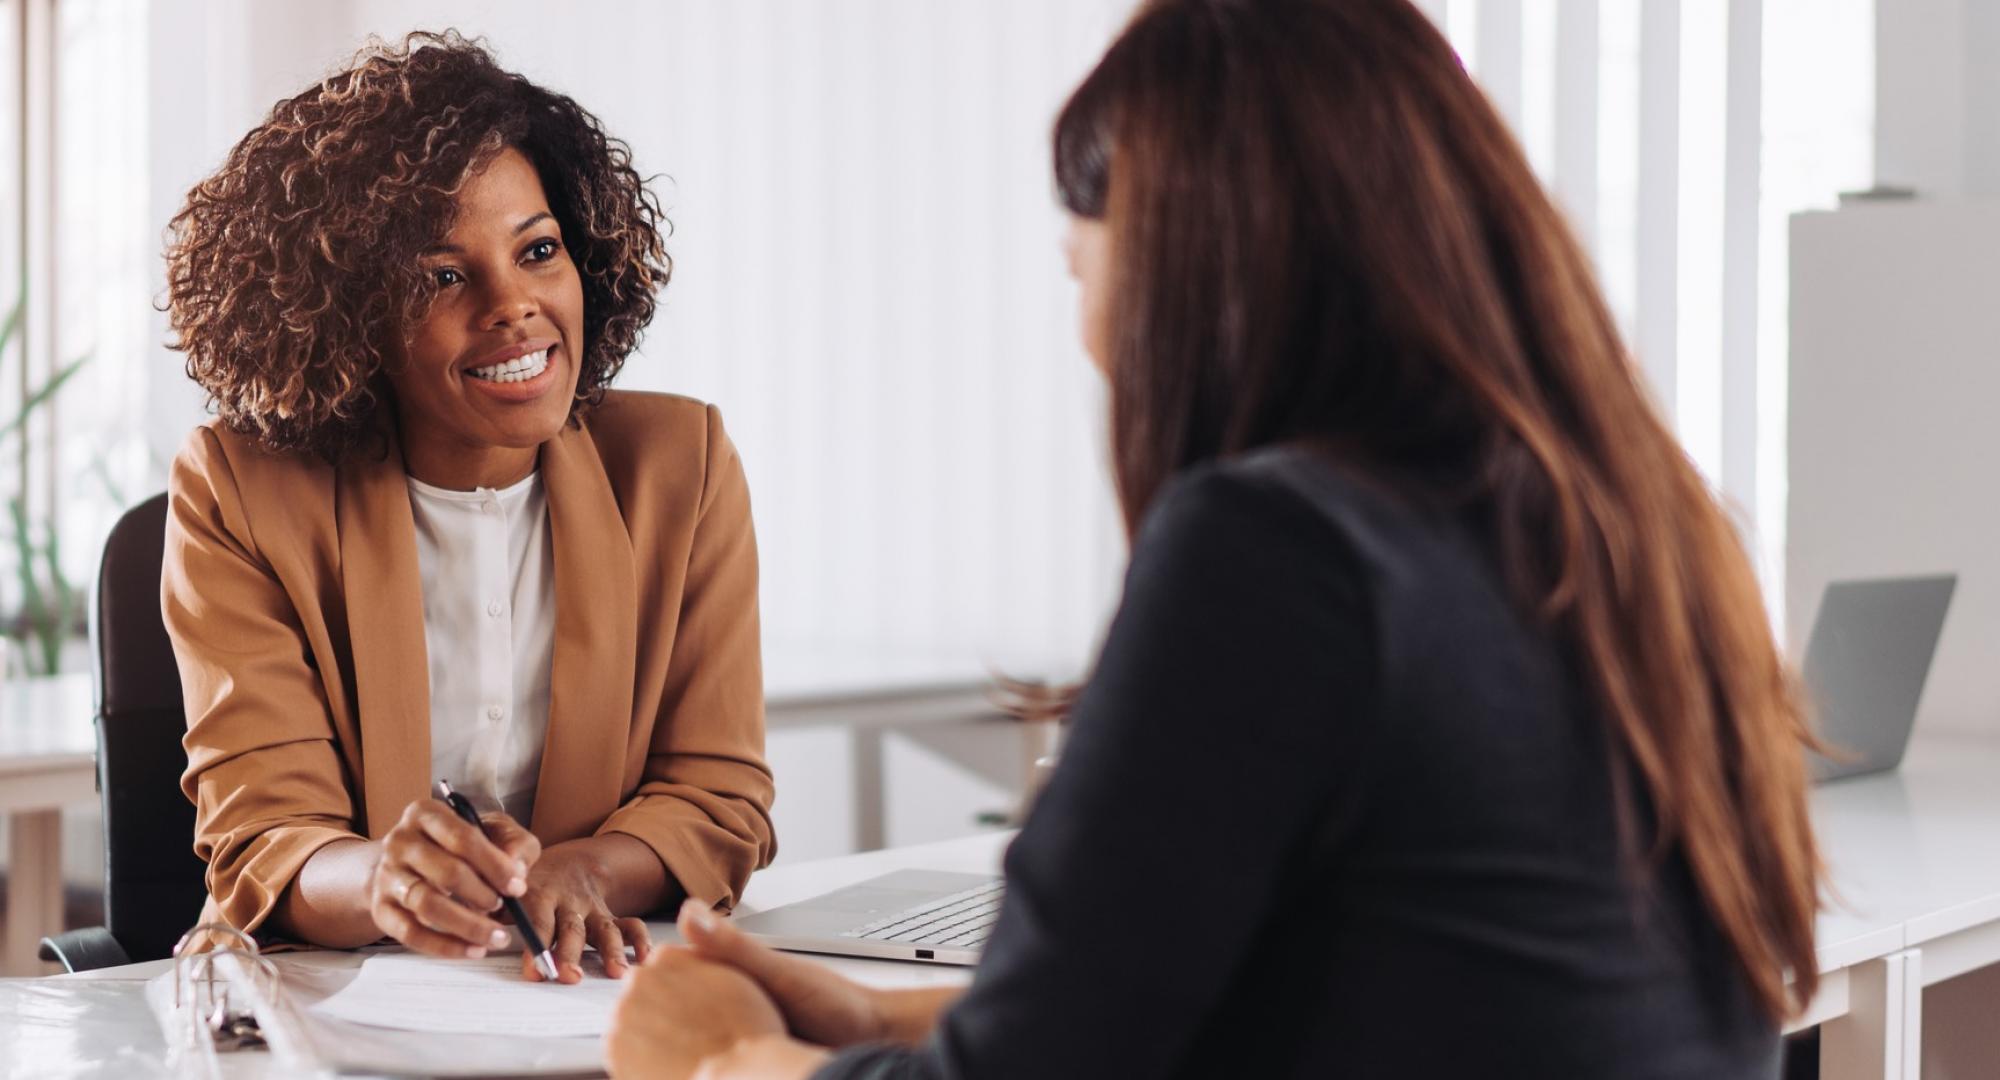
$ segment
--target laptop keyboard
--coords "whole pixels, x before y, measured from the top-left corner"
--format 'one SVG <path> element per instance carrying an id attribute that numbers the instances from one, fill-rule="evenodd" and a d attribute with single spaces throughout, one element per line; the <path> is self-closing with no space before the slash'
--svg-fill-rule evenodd
<path id="1" fill-rule="evenodd" d="M 1003 881 L 997 880 L 900 911 L 843 933 L 842 937 L 957 948 L 979 948 L 987 938 L 998 915 L 1003 893 Z"/>

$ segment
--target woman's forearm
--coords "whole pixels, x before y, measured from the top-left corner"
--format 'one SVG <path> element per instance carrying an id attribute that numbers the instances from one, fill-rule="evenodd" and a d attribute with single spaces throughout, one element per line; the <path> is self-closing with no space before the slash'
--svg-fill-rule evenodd
<path id="1" fill-rule="evenodd" d="M 384 936 L 369 911 L 369 888 L 382 851 L 377 843 L 358 839 L 330 842 L 312 854 L 283 894 L 272 916 L 274 924 L 287 935 L 309 943 L 334 948 L 354 948 L 374 942 Z"/>
<path id="2" fill-rule="evenodd" d="M 586 854 L 591 861 L 607 908 L 616 916 L 645 916 L 679 904 L 685 893 L 671 877 L 652 848 L 638 838 L 622 833 L 611 832 L 554 845 L 544 856 L 567 850 Z"/>

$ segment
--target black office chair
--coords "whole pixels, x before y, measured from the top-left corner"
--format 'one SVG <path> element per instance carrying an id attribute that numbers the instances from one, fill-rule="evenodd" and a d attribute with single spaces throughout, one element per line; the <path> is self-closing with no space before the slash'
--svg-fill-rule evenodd
<path id="1" fill-rule="evenodd" d="M 205 895 L 204 864 L 193 854 L 194 810 L 178 785 L 187 761 L 182 743 L 186 725 L 178 671 L 161 615 L 161 582 L 167 499 L 162 493 L 125 512 L 105 543 L 91 628 L 95 669 L 98 782 L 103 811 L 106 855 L 105 926 L 73 930 L 42 941 L 39 955 L 73 972 L 167 957 L 180 937 L 199 917 Z"/>

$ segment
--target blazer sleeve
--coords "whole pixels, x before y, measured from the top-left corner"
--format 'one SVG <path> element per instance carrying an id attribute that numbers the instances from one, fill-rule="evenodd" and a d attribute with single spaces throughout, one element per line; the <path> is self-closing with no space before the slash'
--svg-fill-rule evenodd
<path id="1" fill-rule="evenodd" d="M 257 548 L 233 470 L 215 434 L 204 427 L 197 431 L 171 468 L 162 588 L 163 614 L 180 673 L 188 725 L 183 790 L 196 805 L 195 853 L 207 863 L 206 886 L 217 911 L 230 925 L 249 933 L 263 924 L 308 857 L 331 841 L 354 838 L 354 804 L 337 750 L 329 709 L 294 600 Z"/>
<path id="2" fill-rule="evenodd" d="M 689 897 L 726 908 L 735 905 L 752 871 L 769 864 L 776 847 L 770 816 L 775 787 L 764 754 L 764 707 L 758 607 L 758 566 L 749 495 L 742 465 L 713 405 L 707 408 L 704 480 L 663 696 L 640 783 L 634 795 L 597 830 L 631 835 L 650 846 Z"/>

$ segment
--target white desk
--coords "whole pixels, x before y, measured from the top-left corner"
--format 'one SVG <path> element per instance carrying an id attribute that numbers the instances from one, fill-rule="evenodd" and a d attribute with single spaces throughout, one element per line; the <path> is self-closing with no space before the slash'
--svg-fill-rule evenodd
<path id="1" fill-rule="evenodd" d="M 1838 907 L 1820 919 L 1820 949 L 1824 986 L 1807 1019 L 1828 1021 L 1822 1031 L 1826 1078 L 1915 1079 L 1920 1072 L 1923 989 L 1953 976 L 2000 963 L 2000 738 L 1927 734 L 1914 742 L 1900 772 L 1839 782 L 1816 790 L 1812 809 Z"/>
<path id="2" fill-rule="evenodd" d="M 1917 741 L 1901 773 L 1847 781 L 1815 791 L 1812 807 L 1824 854 L 1843 905 L 1821 917 L 1819 931 L 1822 990 L 1801 1023 L 1823 1023 L 1823 1075 L 1831 1080 L 1914 1080 L 1917 1073 L 1923 988 L 1953 975 L 2000 963 L 2000 739 L 1926 737 Z M 165 969 L 160 962 L 38 982 L 50 1001 L 76 986 L 74 1016 L 93 1025 L 89 1041 L 46 1029 L 26 1030 L 18 1009 L 11 1014 L 0 982 L 0 1046 L 65 1061 L 121 1045 L 120 1074 L 140 1076 L 132 1046 L 159 1046 L 147 1016 L 106 984 L 124 985 L 136 996 L 139 982 Z M 746 910 L 771 907 L 908 865 L 978 872 L 996 869 L 1007 836 L 995 834 L 929 845 L 873 852 L 776 868 L 755 876 L 746 896 Z M 957 971 L 855 960 L 839 966 L 869 981 L 963 978 Z M 257 1058 L 231 1065 L 257 1077 Z"/>
<path id="3" fill-rule="evenodd" d="M 144 982 L 170 969 L 170 961 L 154 961 L 98 971 L 33 980 L 0 980 L 0 1078 L 45 1076 L 59 1065 L 66 1076 L 169 1077 L 164 1060 L 164 1044 L 141 996 Z M 769 869 L 754 876 L 740 910 L 746 913 L 792 902 L 897 869 L 910 867 L 995 873 L 1010 834 L 996 833 L 940 843 L 872 852 Z M 967 969 L 881 961 L 840 959 L 831 963 L 852 977 L 877 985 L 937 985 L 963 983 L 970 978 Z M 283 1075 L 266 1053 L 225 1054 L 224 1077 L 263 1080 Z M 352 967 L 360 964 L 361 954 L 312 952 L 276 955 L 280 967 Z M 656 923 L 651 925 L 656 938 L 672 940 L 672 924 Z"/>
<path id="4" fill-rule="evenodd" d="M 88 676 L 70 675 L 51 678 L 13 679 L 0 686 L 0 812 L 8 821 L 8 885 L 4 951 L 0 951 L 0 975 L 39 974 L 45 967 L 35 957 L 40 937 L 62 930 L 61 809 L 66 806 L 97 801 L 93 691 Z"/>

